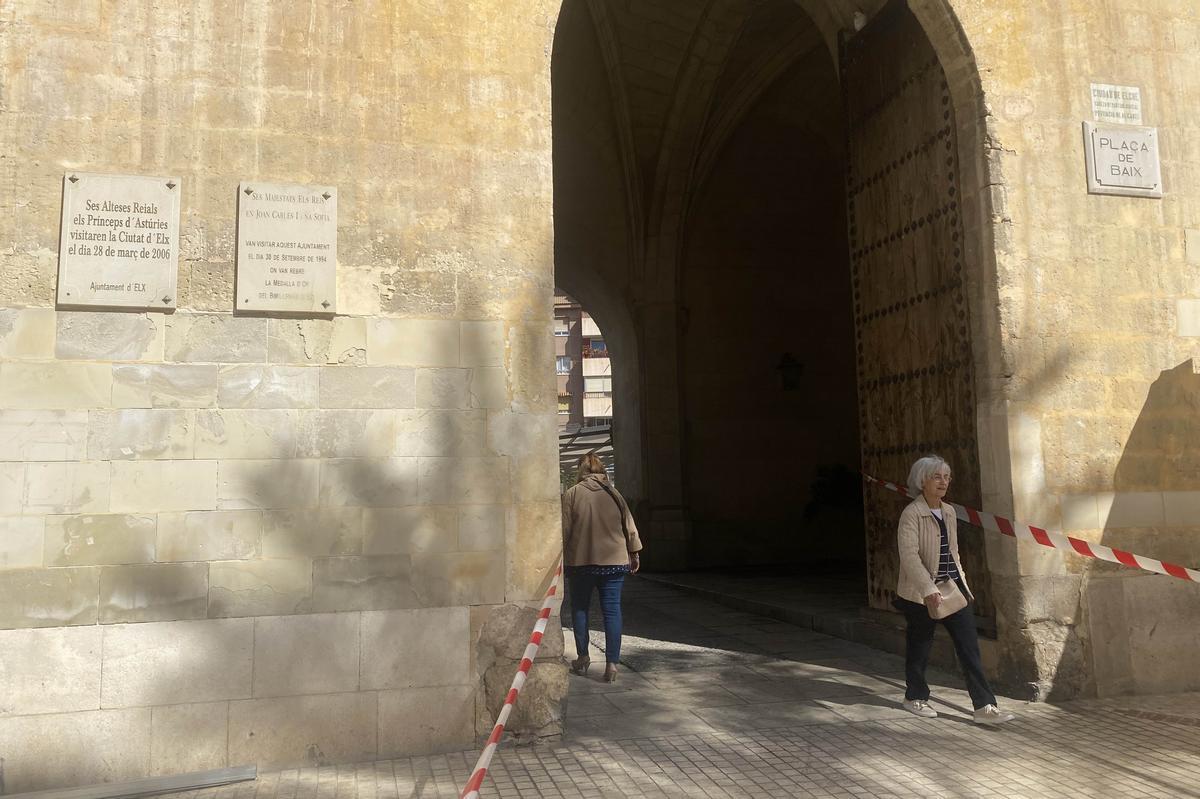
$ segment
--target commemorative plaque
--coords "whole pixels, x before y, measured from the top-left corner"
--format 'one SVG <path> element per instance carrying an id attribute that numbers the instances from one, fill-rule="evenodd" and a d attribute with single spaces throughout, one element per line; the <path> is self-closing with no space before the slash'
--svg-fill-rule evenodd
<path id="1" fill-rule="evenodd" d="M 307 314 L 333 314 L 336 310 L 337 200 L 335 187 L 245 182 L 239 184 L 236 305 L 239 310 Z"/>
<path id="2" fill-rule="evenodd" d="M 180 178 L 74 172 L 64 175 L 57 296 L 58 305 L 69 306 L 171 311 L 175 309 L 179 246 Z"/>

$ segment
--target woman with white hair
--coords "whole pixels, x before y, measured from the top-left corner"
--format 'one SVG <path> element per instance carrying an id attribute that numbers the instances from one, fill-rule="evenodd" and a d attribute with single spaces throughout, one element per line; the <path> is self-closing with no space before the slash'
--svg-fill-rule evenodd
<path id="1" fill-rule="evenodd" d="M 941 622 L 950 634 L 973 703 L 975 723 L 993 725 L 1013 720 L 1013 714 L 1000 710 L 983 670 L 974 615 L 968 603 L 972 598 L 959 557 L 955 511 L 951 505 L 942 502 L 951 482 L 951 468 L 942 458 L 932 454 L 918 460 L 912 465 L 908 479 L 909 495 L 915 498 L 901 513 L 898 528 L 900 569 L 895 606 L 905 614 L 907 621 L 906 648 L 906 691 L 903 707 L 922 718 L 935 718 L 939 714 L 929 706 L 930 691 L 925 675 L 937 622 Z"/>

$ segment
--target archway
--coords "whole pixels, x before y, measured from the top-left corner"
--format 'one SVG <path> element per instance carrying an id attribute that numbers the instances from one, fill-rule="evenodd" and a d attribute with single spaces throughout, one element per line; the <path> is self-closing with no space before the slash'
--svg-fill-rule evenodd
<path id="1" fill-rule="evenodd" d="M 945 0 L 852 4 L 835 0 L 715 0 L 705 3 L 620 4 L 567 0 L 558 24 L 554 56 L 556 279 L 560 284 L 592 285 L 628 315 L 639 360 L 639 417 L 648 551 L 659 551 L 657 566 L 675 568 L 867 557 L 871 605 L 886 609 L 895 574 L 895 554 L 886 531 L 900 508 L 868 491 L 866 519 L 858 509 L 857 471 L 865 468 L 896 480 L 915 457 L 938 448 L 955 462 L 965 500 L 1009 504 L 1011 491 L 1006 464 L 979 458 L 978 437 L 1004 438 L 989 410 L 1000 361 L 984 160 L 982 100 L 970 53 Z M 982 537 L 964 537 L 988 610 L 987 573 L 1010 553 L 997 549 L 988 562 Z"/>

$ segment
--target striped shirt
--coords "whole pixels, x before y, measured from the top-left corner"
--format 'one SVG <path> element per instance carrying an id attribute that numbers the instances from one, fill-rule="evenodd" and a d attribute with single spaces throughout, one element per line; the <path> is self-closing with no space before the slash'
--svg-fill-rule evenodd
<path id="1" fill-rule="evenodd" d="M 934 580 L 938 582 L 948 579 L 960 580 L 960 574 L 951 554 L 947 528 L 940 509 L 930 509 L 940 529 L 940 552 L 938 569 Z"/>

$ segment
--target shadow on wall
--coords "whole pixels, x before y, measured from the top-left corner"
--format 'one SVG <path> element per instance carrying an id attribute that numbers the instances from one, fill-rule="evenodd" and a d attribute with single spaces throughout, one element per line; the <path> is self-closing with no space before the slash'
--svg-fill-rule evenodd
<path id="1" fill-rule="evenodd" d="M 1193 568 L 1200 566 L 1200 381 L 1199 364 L 1192 359 L 1162 373 L 1152 386 L 1131 432 L 1113 477 L 1113 494 L 1095 497 L 1103 545 Z M 1200 689 L 1200 672 L 1194 667 L 1200 656 L 1200 585 L 1105 562 L 1092 561 L 1082 590 L 1098 695 L 1159 693 Z"/>
<path id="2" fill-rule="evenodd" d="M 121 625 L 121 644 L 128 650 L 118 683 L 131 694 L 118 699 L 138 706 L 213 701 L 212 741 L 198 729 L 193 750 L 179 770 L 212 768 L 232 763 L 314 766 L 465 748 L 490 727 L 521 655 L 503 647 L 519 626 L 528 634 L 535 611 L 505 605 L 505 545 L 511 497 L 508 458 L 494 454 L 485 437 L 482 412 L 413 411 L 388 434 L 376 423 L 394 412 L 364 409 L 321 411 L 323 430 L 299 431 L 292 443 L 277 435 L 268 443 L 276 460 L 222 460 L 221 499 L 228 512 L 197 514 L 193 542 L 202 547 L 209 578 L 207 605 L 168 632 L 182 657 L 156 662 L 138 624 Z M 540 714 L 529 712 L 515 721 L 518 731 L 558 726 L 555 671 L 539 665 L 529 696 Z M 430 713 L 441 722 L 416 726 L 399 723 L 400 716 Z M 361 617 L 354 611 L 411 611 Z"/>

